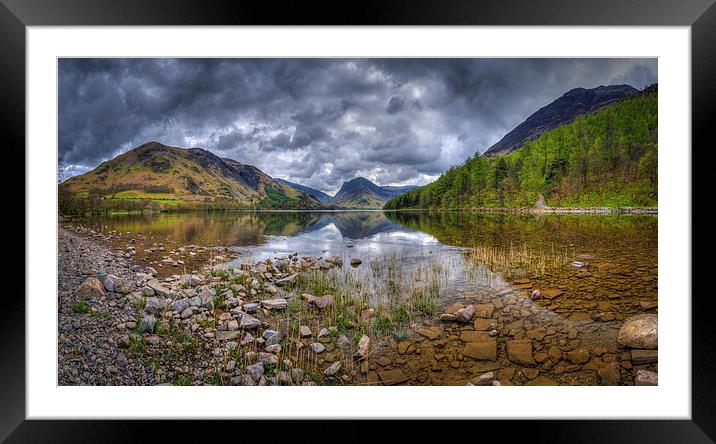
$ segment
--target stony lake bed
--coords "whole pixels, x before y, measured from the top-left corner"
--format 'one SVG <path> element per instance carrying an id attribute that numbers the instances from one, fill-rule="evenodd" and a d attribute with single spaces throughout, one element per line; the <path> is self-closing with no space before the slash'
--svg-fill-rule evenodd
<path id="1" fill-rule="evenodd" d="M 583 385 L 655 385 L 658 372 L 657 313 L 658 309 L 657 216 L 647 215 L 512 215 L 447 212 L 362 212 L 173 213 L 62 218 L 59 231 L 58 376 L 60 385 Z"/>

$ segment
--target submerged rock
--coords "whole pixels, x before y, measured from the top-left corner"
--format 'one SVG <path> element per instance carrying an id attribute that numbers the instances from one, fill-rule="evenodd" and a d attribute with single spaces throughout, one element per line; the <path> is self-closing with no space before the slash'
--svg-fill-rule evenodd
<path id="1" fill-rule="evenodd" d="M 531 380 L 524 385 L 531 386 L 555 386 L 559 385 L 558 383 L 544 376 L 537 376 L 537 377 Z"/>
<path id="2" fill-rule="evenodd" d="M 468 322 L 472 319 L 475 314 L 475 309 L 473 305 L 468 305 L 467 307 L 460 309 L 455 313 L 456 319 L 459 322 Z"/>
<path id="3" fill-rule="evenodd" d="M 518 365 L 527 366 L 535 365 L 534 358 L 532 352 L 532 343 L 528 340 L 511 340 L 506 342 L 506 347 L 509 360 Z"/>
<path id="4" fill-rule="evenodd" d="M 440 321 L 445 322 L 453 322 L 457 321 L 457 317 L 455 314 L 445 313 L 440 315 Z"/>
<path id="5" fill-rule="evenodd" d="M 379 370 L 378 375 L 380 379 L 383 384 L 388 385 L 393 385 L 402 383 L 408 380 L 407 376 L 399 369 L 380 371 Z"/>
<path id="6" fill-rule="evenodd" d="M 589 351 L 583 348 L 580 348 L 567 352 L 567 358 L 571 363 L 576 364 L 583 364 L 589 361 L 591 357 Z"/>
<path id="7" fill-rule="evenodd" d="M 474 385 L 479 386 L 485 386 L 492 385 L 493 381 L 495 381 L 496 377 L 495 373 L 491 371 L 491 372 L 486 373 L 479 376 L 472 381 Z"/>
<path id="8" fill-rule="evenodd" d="M 560 296 L 563 294 L 562 290 L 556 289 L 545 289 L 545 290 L 541 292 L 541 296 L 550 300 Z"/>
<path id="9" fill-rule="evenodd" d="M 485 338 L 487 339 L 477 342 L 470 342 L 465 345 L 462 354 L 465 356 L 478 360 L 486 360 L 495 361 L 497 358 L 497 347 L 495 338 Z"/>
<path id="10" fill-rule="evenodd" d="M 619 385 L 621 378 L 621 366 L 616 362 L 612 362 L 606 366 L 598 369 L 598 374 L 600 378 L 602 385 Z"/>
<path id="11" fill-rule="evenodd" d="M 658 349 L 658 319 L 656 314 L 642 314 L 628 318 L 619 330 L 617 338 L 618 343 L 627 348 L 646 349 Z"/>
<path id="12" fill-rule="evenodd" d="M 649 349 L 645 350 L 639 349 L 632 349 L 631 352 L 631 359 L 632 363 L 638 365 L 645 364 L 654 363 L 658 362 L 658 350 L 654 349 Z"/>
<path id="13" fill-rule="evenodd" d="M 443 331 L 441 327 L 429 327 L 427 328 L 421 328 L 416 331 L 420 335 L 432 340 L 438 339 L 441 335 Z"/>

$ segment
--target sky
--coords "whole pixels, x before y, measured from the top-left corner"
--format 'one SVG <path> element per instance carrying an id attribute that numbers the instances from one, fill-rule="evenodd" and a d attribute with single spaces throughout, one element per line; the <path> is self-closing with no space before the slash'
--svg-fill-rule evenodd
<path id="1" fill-rule="evenodd" d="M 335 194 L 343 182 L 361 175 L 381 185 L 423 185 L 436 179 L 445 170 L 488 148 L 538 109 L 575 87 L 593 88 L 601 85 L 628 84 L 639 89 L 657 81 L 657 59 L 348 59 L 333 58 L 327 59 L 59 59 L 59 157 L 66 166 L 67 175 L 81 174 L 118 155 L 151 140 L 172 146 L 203 148 L 221 156 L 254 166 L 271 175 Z"/>

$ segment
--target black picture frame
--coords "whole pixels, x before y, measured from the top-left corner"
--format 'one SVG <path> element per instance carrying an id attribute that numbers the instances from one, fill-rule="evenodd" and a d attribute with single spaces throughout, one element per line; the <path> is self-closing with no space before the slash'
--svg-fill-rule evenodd
<path id="1" fill-rule="evenodd" d="M 26 169 L 24 157 L 25 131 L 26 26 L 259 25 L 450 25 L 639 26 L 691 26 L 692 54 L 692 152 L 705 153 L 711 135 L 716 105 L 716 8 L 713 0 L 680 1 L 638 0 L 493 0 L 470 2 L 457 0 L 380 2 L 364 1 L 347 8 L 337 3 L 299 2 L 277 5 L 273 2 L 204 2 L 173 0 L 138 1 L 131 0 L 0 0 L 0 93 L 4 105 L 0 117 L 7 153 L 11 148 Z M 588 421 L 520 421 L 520 427 L 493 424 L 513 441 L 522 438 L 554 442 L 711 442 L 716 439 L 716 395 L 713 382 L 716 358 L 710 327 L 712 323 L 711 294 L 693 291 L 689 294 L 667 296 L 692 299 L 692 420 Z M 25 304 L 21 297 L 5 297 L 0 325 L 0 438 L 13 442 L 84 442 L 137 440 L 143 436 L 141 431 L 153 428 L 151 421 L 55 421 L 25 420 Z M 161 427 L 163 439 L 182 434 L 186 427 Z M 341 433 L 351 434 L 363 426 L 341 426 Z M 276 430 L 290 432 L 294 427 L 271 427 L 272 438 Z M 701 196 L 700 188 L 692 185 L 693 195 Z M 693 259 L 692 270 L 705 266 Z M 25 278 L 31 265 L 26 263 Z M 26 238 L 33 235 L 24 228 Z"/>

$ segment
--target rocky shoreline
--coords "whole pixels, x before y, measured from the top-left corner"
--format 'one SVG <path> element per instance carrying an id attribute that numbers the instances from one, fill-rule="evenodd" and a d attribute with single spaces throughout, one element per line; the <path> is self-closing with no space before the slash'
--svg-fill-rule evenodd
<path id="1" fill-rule="evenodd" d="M 229 249 L 187 246 L 166 250 L 160 242 L 144 242 L 145 251 L 135 246 L 141 243 L 140 234 L 101 232 L 65 224 L 59 230 L 59 286 L 58 379 L 60 385 L 383 385 L 406 384 L 429 385 L 557 385 L 562 384 L 657 385 L 658 356 L 655 312 L 625 318 L 612 312 L 608 301 L 601 301 L 590 319 L 568 315 L 569 323 L 552 312 L 564 291 L 546 288 L 541 280 L 517 279 L 508 287 L 477 292 L 471 302 L 451 304 L 431 319 L 415 322 L 401 335 L 378 336 L 348 324 L 337 306 L 346 303 L 325 292 L 311 294 L 297 289 L 307 274 L 360 265 L 359 259 L 343 265 L 341 257 L 302 257 L 297 254 L 257 263 L 243 263 L 233 269 L 223 265 L 236 255 Z M 593 343 L 583 334 L 604 329 L 614 335 L 607 345 Z M 374 309 L 357 307 L 359 317 L 370 322 Z M 576 280 L 591 279 L 580 261 Z M 640 300 L 639 310 L 654 310 L 657 305 Z"/>
<path id="2" fill-rule="evenodd" d="M 243 264 L 239 270 L 227 270 L 207 264 L 201 273 L 174 275 L 159 280 L 156 269 L 131 263 L 133 255 L 126 251 L 114 251 L 92 239 L 95 233 L 81 227 L 61 227 L 59 231 L 59 290 L 58 377 L 60 385 L 151 385 L 162 384 L 185 385 L 304 385 L 350 383 L 361 361 L 368 356 L 371 341 L 367 335 L 350 340 L 333 328 L 320 327 L 320 317 L 336 303 L 331 296 L 316 297 L 306 293 L 293 298 L 280 288 L 295 281 L 301 271 L 331 268 L 342 265 L 337 258 L 321 259 L 292 255 L 274 263 Z M 299 306 L 314 313 L 318 323 L 297 326 L 298 336 L 293 338 L 284 314 Z M 216 255 L 211 262 L 220 262 L 226 258 Z"/>

